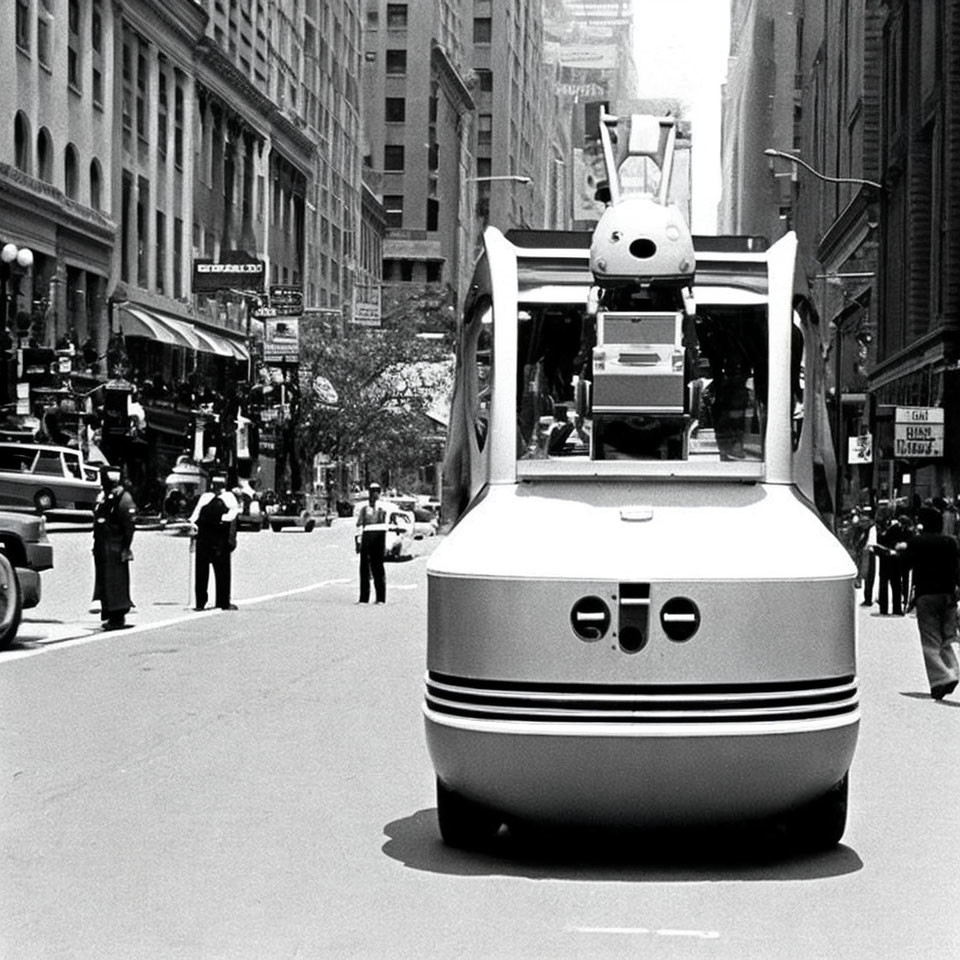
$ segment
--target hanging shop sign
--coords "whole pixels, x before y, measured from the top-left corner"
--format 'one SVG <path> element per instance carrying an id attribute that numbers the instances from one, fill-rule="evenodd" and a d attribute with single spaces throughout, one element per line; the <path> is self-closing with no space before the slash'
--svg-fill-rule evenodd
<path id="1" fill-rule="evenodd" d="M 851 465 L 864 464 L 869 464 L 873 462 L 873 438 L 871 433 L 863 433 L 855 437 L 848 438 L 848 456 L 847 463 Z"/>
<path id="2" fill-rule="evenodd" d="M 235 289 L 248 290 L 262 292 L 264 288 L 265 264 L 263 260 L 256 259 L 245 262 L 218 262 L 208 259 L 194 259 L 193 264 L 192 292 L 197 293 L 207 293 Z"/>
<path id="3" fill-rule="evenodd" d="M 896 458 L 940 458 L 944 457 L 945 411 L 939 407 L 896 407 L 895 416 L 894 452 Z"/>
<path id="4" fill-rule="evenodd" d="M 276 311 L 276 316 L 301 316 L 303 312 L 303 291 L 301 286 L 271 285 L 269 292 L 269 302 L 270 308 Z"/>
<path id="5" fill-rule="evenodd" d="M 264 320 L 263 356 L 265 361 L 295 363 L 299 362 L 299 320 L 294 318 L 281 318 Z"/>

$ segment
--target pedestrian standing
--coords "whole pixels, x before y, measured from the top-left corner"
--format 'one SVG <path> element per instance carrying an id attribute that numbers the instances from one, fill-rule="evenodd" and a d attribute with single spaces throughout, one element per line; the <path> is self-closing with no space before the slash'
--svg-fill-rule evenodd
<path id="1" fill-rule="evenodd" d="M 960 551 L 956 539 L 942 533 L 942 515 L 934 507 L 924 507 L 919 511 L 923 530 L 908 542 L 901 552 L 904 563 L 913 571 L 918 626 L 926 671 L 933 699 L 940 700 L 956 689 L 960 675 L 957 655 L 951 644 L 958 640 L 957 600 L 960 595 Z"/>
<path id="2" fill-rule="evenodd" d="M 93 530 L 93 552 L 95 571 L 94 600 L 99 600 L 103 630 L 121 629 L 127 626 L 125 618 L 133 605 L 130 596 L 130 582 L 129 565 L 133 558 L 131 547 L 135 529 L 136 506 L 130 494 L 121 483 L 120 468 L 105 465 L 101 470 L 101 491 L 95 504 Z"/>
<path id="3" fill-rule="evenodd" d="M 878 599 L 881 615 L 887 615 L 891 600 L 893 615 L 903 616 L 903 605 L 902 563 L 897 549 L 898 545 L 904 542 L 904 530 L 899 518 L 894 517 L 878 536 L 877 550 L 879 558 L 879 588 Z"/>
<path id="4" fill-rule="evenodd" d="M 387 525 L 386 510 L 377 504 L 381 489 L 379 484 L 371 483 L 368 492 L 368 502 L 358 511 L 356 524 L 358 529 L 357 540 L 357 549 L 360 556 L 359 572 L 360 580 L 360 603 L 368 603 L 370 594 L 370 577 L 374 582 L 376 603 L 383 604 L 386 599 L 386 590 L 384 564 Z"/>
<path id="5" fill-rule="evenodd" d="M 865 507 L 863 513 L 863 521 L 867 529 L 861 561 L 860 575 L 863 582 L 864 596 L 861 606 L 872 607 L 874 587 L 876 576 L 877 556 L 876 552 L 877 544 L 877 534 L 876 525 L 870 513 L 870 507 Z"/>
<path id="6" fill-rule="evenodd" d="M 212 567 L 216 582 L 216 606 L 223 610 L 237 610 L 236 606 L 231 601 L 231 556 L 236 547 L 237 520 L 239 505 L 233 493 L 226 488 L 226 474 L 216 472 L 211 478 L 211 490 L 201 495 L 191 516 L 191 536 L 195 538 L 196 565 L 194 582 L 195 590 L 195 610 L 199 611 L 205 609 L 208 599 L 209 574 Z"/>

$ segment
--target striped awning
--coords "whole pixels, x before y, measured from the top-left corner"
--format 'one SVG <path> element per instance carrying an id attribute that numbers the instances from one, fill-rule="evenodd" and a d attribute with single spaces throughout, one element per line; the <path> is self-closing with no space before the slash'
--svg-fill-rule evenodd
<path id="1" fill-rule="evenodd" d="M 118 315 L 120 330 L 125 337 L 141 337 L 170 345 L 211 354 L 229 359 L 246 361 L 250 358 L 246 346 L 224 335 L 200 328 L 189 321 L 136 306 L 124 305 L 119 308 Z"/>

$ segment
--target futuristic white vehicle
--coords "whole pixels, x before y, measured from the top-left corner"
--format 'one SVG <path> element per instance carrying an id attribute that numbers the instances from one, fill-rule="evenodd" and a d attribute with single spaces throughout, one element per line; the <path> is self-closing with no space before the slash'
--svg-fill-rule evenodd
<path id="1" fill-rule="evenodd" d="M 424 708 L 427 742 L 436 774 L 439 827 L 446 843 L 467 847 L 483 843 L 506 822 L 632 826 L 690 825 L 782 818 L 805 845 L 822 848 L 838 843 L 845 828 L 848 776 L 859 728 L 854 565 L 814 509 L 814 486 L 826 446 L 822 365 L 815 314 L 795 291 L 796 239 L 790 234 L 771 247 L 753 238 L 694 239 L 696 272 L 607 283 L 595 273 L 599 234 L 501 233 L 489 227 L 461 323 L 459 361 L 445 468 L 444 513 L 457 521 L 428 562 L 428 650 Z"/>

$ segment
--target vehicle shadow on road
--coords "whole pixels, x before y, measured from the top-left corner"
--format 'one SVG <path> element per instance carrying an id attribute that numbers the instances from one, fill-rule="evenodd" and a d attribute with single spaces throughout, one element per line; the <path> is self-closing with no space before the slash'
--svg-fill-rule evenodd
<path id="1" fill-rule="evenodd" d="M 810 853 L 797 852 L 771 827 L 724 826 L 711 829 L 641 831 L 627 830 L 502 830 L 483 850 L 467 851 L 450 848 L 440 840 L 435 809 L 430 808 L 387 824 L 384 830 L 388 840 L 381 849 L 388 856 L 410 868 L 427 872 L 465 876 L 510 876 L 531 879 L 563 879 L 579 881 L 664 882 L 816 880 L 858 872 L 864 865 L 854 850 L 842 844 L 829 851 Z"/>

